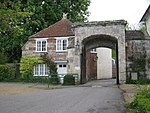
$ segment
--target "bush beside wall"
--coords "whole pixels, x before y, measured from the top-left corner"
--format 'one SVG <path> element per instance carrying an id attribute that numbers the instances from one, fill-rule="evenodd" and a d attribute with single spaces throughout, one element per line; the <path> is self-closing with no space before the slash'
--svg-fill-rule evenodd
<path id="1" fill-rule="evenodd" d="M 0 65 L 0 81 L 11 81 L 16 79 L 16 71 L 15 67 L 13 67 L 5 65 Z"/>
<path id="2" fill-rule="evenodd" d="M 128 79 L 126 80 L 126 84 L 139 84 L 143 85 L 150 84 L 150 79 L 149 79 L 145 77 L 146 78 L 142 77 L 144 78 L 140 78 L 139 80 L 134 80 Z"/>
<path id="3" fill-rule="evenodd" d="M 43 59 L 44 58 L 33 56 L 24 56 L 21 58 L 20 67 L 20 71 L 22 78 L 23 79 L 28 80 L 33 79 L 33 72 L 35 64 L 39 64 L 44 62 Z"/>
<path id="4" fill-rule="evenodd" d="M 63 85 L 75 85 L 75 76 L 74 78 L 72 74 L 68 74 L 64 77 L 64 81 Z"/>

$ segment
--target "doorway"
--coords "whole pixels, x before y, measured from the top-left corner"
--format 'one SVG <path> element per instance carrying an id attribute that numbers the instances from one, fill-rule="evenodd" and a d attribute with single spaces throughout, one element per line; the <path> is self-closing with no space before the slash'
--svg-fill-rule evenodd
<path id="1" fill-rule="evenodd" d="M 117 38 L 107 35 L 95 35 L 88 37 L 83 40 L 82 43 L 83 45 L 81 57 L 81 77 L 80 81 L 81 83 L 85 83 L 85 82 L 90 80 L 91 78 L 94 79 L 94 76 L 95 78 L 95 79 L 110 78 L 112 78 L 112 64 L 111 49 L 114 49 L 116 52 L 116 83 L 119 84 L 119 75 L 118 52 L 118 43 Z M 93 75 L 91 77 L 91 71 L 90 71 L 93 67 L 91 68 L 89 68 L 89 66 L 91 67 L 91 61 L 90 63 L 88 62 L 92 60 L 90 59 L 89 58 L 89 54 L 88 54 L 91 50 L 95 49 L 96 47 L 99 52 L 98 51 L 97 55 L 93 55 L 93 63 L 96 59 L 97 69 L 96 67 L 97 72 L 97 76 Z M 107 61 L 107 65 L 106 63 Z M 94 66 L 94 62 L 93 65 Z M 102 67 L 104 68 L 101 68 Z"/>

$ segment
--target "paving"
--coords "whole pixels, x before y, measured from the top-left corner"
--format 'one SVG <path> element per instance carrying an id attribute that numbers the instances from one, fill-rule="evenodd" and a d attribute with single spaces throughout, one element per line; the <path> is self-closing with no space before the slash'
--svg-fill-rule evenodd
<path id="1" fill-rule="evenodd" d="M 122 96 L 122 92 L 115 83 L 115 80 L 111 79 L 109 80 L 100 80 L 89 82 L 86 84 L 73 87 L 74 86 L 66 87 L 58 87 L 58 85 L 56 89 L 50 90 L 42 90 L 34 92 L 20 93 L 12 95 L 0 95 L 0 113 L 125 113 L 126 110 L 124 106 L 124 101 Z M 13 84 L 20 87 L 30 87 L 30 86 L 34 87 L 34 85 L 29 84 L 28 86 L 27 84 L 24 86 L 25 85 Z M 0 86 L 5 86 L 5 83 L 0 84 Z M 42 87 L 46 87 L 44 84 Z M 6 84 L 9 85 L 14 85 L 12 84 Z M 40 87 L 42 86 L 37 86 Z"/>

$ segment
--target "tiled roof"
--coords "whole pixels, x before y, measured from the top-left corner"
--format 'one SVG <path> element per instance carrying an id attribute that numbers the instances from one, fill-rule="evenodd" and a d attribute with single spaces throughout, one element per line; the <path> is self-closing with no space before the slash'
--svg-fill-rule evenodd
<path id="1" fill-rule="evenodd" d="M 74 36 L 74 32 L 72 28 L 72 24 L 68 19 L 64 18 L 61 19 L 61 20 L 52 25 L 47 28 L 44 29 L 29 37 L 30 38 L 41 38 L 50 37 L 54 37 L 57 36 L 55 37 L 66 36 Z"/>

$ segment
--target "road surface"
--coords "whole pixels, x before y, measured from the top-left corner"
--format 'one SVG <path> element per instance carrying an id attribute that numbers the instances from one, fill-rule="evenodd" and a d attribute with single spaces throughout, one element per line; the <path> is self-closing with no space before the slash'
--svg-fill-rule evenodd
<path id="1" fill-rule="evenodd" d="M 123 102 L 122 94 L 122 90 L 118 89 L 117 85 L 111 84 L 114 83 L 106 80 L 104 81 L 96 81 L 90 82 L 84 85 L 76 87 L 65 88 L 49 90 L 45 90 L 33 92 L 22 93 L 11 95 L 0 95 L 0 113 L 125 113 L 124 100 Z"/>

